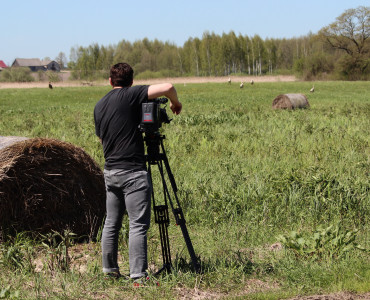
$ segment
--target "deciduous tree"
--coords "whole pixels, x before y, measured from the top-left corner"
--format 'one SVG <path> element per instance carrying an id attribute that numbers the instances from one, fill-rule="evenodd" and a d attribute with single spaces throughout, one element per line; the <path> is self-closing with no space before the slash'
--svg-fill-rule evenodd
<path id="1" fill-rule="evenodd" d="M 370 71 L 370 57 L 370 7 L 361 6 L 355 9 L 348 9 L 331 24 L 323 28 L 320 32 L 321 36 L 331 47 L 345 51 L 347 55 L 342 58 L 341 64 L 343 68 L 342 72 L 347 75 L 351 79 L 358 79 L 357 76 L 366 76 Z"/>

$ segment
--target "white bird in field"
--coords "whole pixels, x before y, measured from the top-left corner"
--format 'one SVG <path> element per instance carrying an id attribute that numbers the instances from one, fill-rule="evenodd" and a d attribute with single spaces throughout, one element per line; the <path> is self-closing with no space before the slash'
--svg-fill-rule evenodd
<path id="1" fill-rule="evenodd" d="M 250 82 L 251 85 L 255 84 L 254 83 L 253 78 Z"/>
<path id="2" fill-rule="evenodd" d="M 315 89 L 314 86 L 310 89 L 310 92 L 314 92 Z"/>
<path id="3" fill-rule="evenodd" d="M 242 82 L 241 81 L 240 88 L 243 88 L 244 84 L 244 82 Z"/>
<path id="4" fill-rule="evenodd" d="M 229 76 L 228 80 L 228 84 L 231 84 L 231 78 Z"/>

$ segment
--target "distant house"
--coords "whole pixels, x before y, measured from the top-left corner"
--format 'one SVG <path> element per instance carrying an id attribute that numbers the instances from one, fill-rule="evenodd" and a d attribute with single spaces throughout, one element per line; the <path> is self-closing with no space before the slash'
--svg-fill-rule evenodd
<path id="1" fill-rule="evenodd" d="M 1 59 L 0 61 L 0 71 L 8 67 L 6 65 Z"/>
<path id="2" fill-rule="evenodd" d="M 61 68 L 59 64 L 55 61 L 49 60 L 41 60 L 37 58 L 29 59 L 28 59 L 19 58 L 15 59 L 12 65 L 12 67 L 27 67 L 31 69 L 31 71 L 35 72 L 39 70 L 46 71 L 48 70 L 55 71 L 59 72 Z"/>

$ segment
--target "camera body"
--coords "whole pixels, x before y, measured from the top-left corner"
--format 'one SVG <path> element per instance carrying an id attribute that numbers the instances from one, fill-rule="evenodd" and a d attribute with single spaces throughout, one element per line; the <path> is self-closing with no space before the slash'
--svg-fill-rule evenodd
<path id="1" fill-rule="evenodd" d="M 159 129 L 160 129 L 163 123 L 170 123 L 171 119 L 170 120 L 168 116 L 164 107 L 161 107 L 161 104 L 167 103 L 168 99 L 166 98 L 156 98 L 148 102 L 142 103 L 142 118 L 141 122 L 139 126 L 140 130 L 145 133 L 159 133 Z"/>

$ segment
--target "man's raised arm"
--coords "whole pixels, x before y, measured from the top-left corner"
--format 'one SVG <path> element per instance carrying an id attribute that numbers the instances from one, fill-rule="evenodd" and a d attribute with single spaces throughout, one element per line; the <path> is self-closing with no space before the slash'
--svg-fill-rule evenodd
<path id="1" fill-rule="evenodd" d="M 170 107 L 173 113 L 177 115 L 181 112 L 182 108 L 182 104 L 181 103 L 178 99 L 177 92 L 173 85 L 170 83 L 164 83 L 160 84 L 150 85 L 148 89 L 148 99 L 154 99 L 163 96 L 169 98 L 170 102 Z"/>

